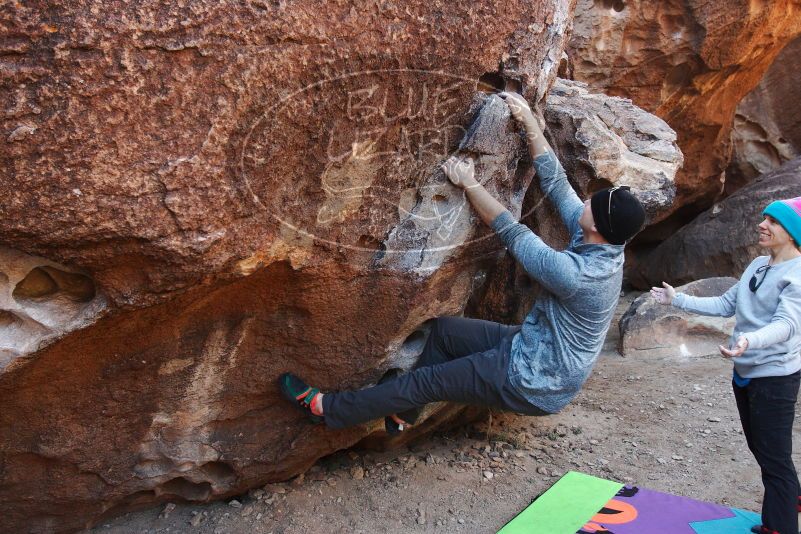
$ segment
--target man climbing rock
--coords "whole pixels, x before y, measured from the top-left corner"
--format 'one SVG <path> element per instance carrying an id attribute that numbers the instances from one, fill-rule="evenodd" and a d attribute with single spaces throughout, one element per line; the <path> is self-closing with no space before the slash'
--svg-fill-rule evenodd
<path id="1" fill-rule="evenodd" d="M 639 231 L 646 217 L 642 204 L 623 186 L 599 191 L 584 203 L 576 195 L 526 101 L 516 93 L 501 93 L 513 117 L 525 127 L 528 146 L 542 190 L 556 207 L 572 238 L 564 251 L 553 250 L 526 226 L 519 223 L 475 178 L 473 161 L 465 157 L 451 157 L 441 167 L 451 182 L 463 190 L 481 220 L 491 226 L 526 272 L 544 288 L 522 325 L 509 326 L 482 320 L 454 317 L 436 318 L 424 349 L 413 371 L 366 389 L 323 394 L 289 372 L 278 377 L 282 394 L 302 409 L 314 422 L 323 422 L 331 428 L 344 428 L 384 416 L 387 429 L 392 434 L 415 422 L 421 408 L 427 403 L 442 401 L 482 405 L 532 415 L 546 415 L 560 411 L 576 395 L 588 376 L 600 351 L 618 301 L 621 285 L 625 243 Z"/>

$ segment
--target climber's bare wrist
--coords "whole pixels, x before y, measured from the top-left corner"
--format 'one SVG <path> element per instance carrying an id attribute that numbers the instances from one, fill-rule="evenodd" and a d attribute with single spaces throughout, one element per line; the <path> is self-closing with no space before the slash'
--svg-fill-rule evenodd
<path id="1" fill-rule="evenodd" d="M 521 121 L 524 128 L 528 135 L 534 133 L 541 133 L 539 126 L 537 122 L 532 113 L 528 113 L 526 117 Z"/>
<path id="2" fill-rule="evenodd" d="M 549 145 L 539 125 L 533 117 L 531 123 L 526 125 L 526 133 L 525 135 L 531 156 L 534 157 L 538 157 L 549 150 Z"/>
<path id="3" fill-rule="evenodd" d="M 472 189 L 482 186 L 481 185 L 477 180 L 474 179 L 470 179 L 472 180 L 463 180 L 460 184 L 461 189 L 466 191 Z"/>

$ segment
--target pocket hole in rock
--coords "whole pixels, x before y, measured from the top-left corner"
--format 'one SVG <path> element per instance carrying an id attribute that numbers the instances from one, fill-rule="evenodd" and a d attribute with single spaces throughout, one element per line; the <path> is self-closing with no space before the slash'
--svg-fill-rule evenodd
<path id="1" fill-rule="evenodd" d="M 394 340 L 393 345 L 398 347 L 393 350 L 388 360 L 388 371 L 384 374 L 386 375 L 394 371 L 401 372 L 405 372 L 413 368 L 419 359 L 422 353 L 431 330 L 432 320 L 427 320 L 406 336 L 398 346 L 394 344 L 399 342 Z"/>
<path id="2" fill-rule="evenodd" d="M 404 341 L 402 347 L 409 350 L 417 350 L 422 351 L 425 342 L 427 337 L 427 331 L 422 329 L 418 329 L 411 333 Z"/>
<path id="3" fill-rule="evenodd" d="M 364 235 L 360 235 L 357 241 L 357 244 L 360 248 L 372 250 L 377 250 L 381 248 L 382 244 L 378 239 L 370 235 L 362 234 Z"/>
<path id="4" fill-rule="evenodd" d="M 612 9 L 617 12 L 621 12 L 625 9 L 626 5 L 625 0 L 602 0 L 602 6 L 608 9 Z"/>
<path id="5" fill-rule="evenodd" d="M 389 381 L 401 374 L 403 370 L 398 368 L 393 367 L 387 370 L 382 376 L 377 383 L 380 384 Z"/>
<path id="6" fill-rule="evenodd" d="M 613 185 L 610 181 L 603 178 L 598 178 L 589 182 L 587 186 L 587 195 L 590 196 L 595 193 L 599 191 L 613 187 Z"/>
<path id="7" fill-rule="evenodd" d="M 382 242 L 383 243 L 379 243 L 378 249 L 376 251 L 373 258 L 373 261 L 377 262 L 384 258 L 386 254 L 387 249 L 386 245 Z"/>
<path id="8" fill-rule="evenodd" d="M 491 73 L 486 73 L 480 76 L 477 85 L 477 90 L 487 94 L 491 94 L 501 92 L 506 89 L 506 81 L 503 76 L 496 72 L 489 72 Z"/>
<path id="9" fill-rule="evenodd" d="M 693 67 L 689 64 L 685 62 L 672 67 L 665 77 L 663 84 L 663 90 L 669 93 L 674 92 L 682 88 L 690 85 L 693 77 Z"/>
<path id="10" fill-rule="evenodd" d="M 505 85 L 504 90 L 507 91 L 514 92 L 522 94 L 523 90 L 523 85 L 520 80 L 511 78 L 507 78 L 505 81 Z"/>
<path id="11" fill-rule="evenodd" d="M 33 269 L 14 288 L 12 295 L 17 300 L 32 300 L 63 295 L 74 301 L 81 302 L 90 302 L 95 296 L 95 286 L 92 280 L 88 277 L 80 274 L 67 272 L 48 266 L 41 266 Z"/>
<path id="12" fill-rule="evenodd" d="M 21 324 L 22 320 L 18 316 L 12 312 L 5 310 L 0 310 L 0 328 L 6 327 L 10 327 Z"/>
<path id="13" fill-rule="evenodd" d="M 101 519 L 109 518 L 113 518 L 126 512 L 139 509 L 151 505 L 157 499 L 156 492 L 149 490 L 142 490 L 125 496 L 116 504 L 102 513 Z"/>
<path id="14" fill-rule="evenodd" d="M 216 482 L 222 482 L 229 481 L 236 478 L 236 472 L 230 465 L 224 462 L 215 462 L 207 462 L 200 467 L 201 471 L 211 479 Z"/>
<path id="15" fill-rule="evenodd" d="M 202 501 L 207 499 L 211 494 L 211 484 L 207 482 L 198 483 L 194 483 L 182 477 L 177 477 L 164 483 L 157 488 L 157 494 L 160 496 L 172 496 L 191 501 Z"/>
<path id="16" fill-rule="evenodd" d="M 411 359 L 412 365 L 417 361 L 424 348 L 429 335 L 431 326 L 430 321 L 427 321 L 406 337 L 401 346 L 399 352 L 404 362 Z"/>

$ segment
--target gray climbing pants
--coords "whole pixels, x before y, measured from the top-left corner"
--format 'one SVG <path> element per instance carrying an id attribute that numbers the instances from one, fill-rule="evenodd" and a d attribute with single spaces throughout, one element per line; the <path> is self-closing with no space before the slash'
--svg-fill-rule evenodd
<path id="1" fill-rule="evenodd" d="M 509 326 L 482 320 L 457 317 L 441 317 L 434 320 L 431 332 L 415 368 L 411 371 L 392 380 L 362 390 L 325 394 L 322 400 L 326 426 L 333 428 L 344 428 L 435 402 L 442 401 L 484 406 L 531 415 L 550 415 L 531 404 L 516 391 L 508 379 L 512 337 L 520 330 L 520 326 Z"/>

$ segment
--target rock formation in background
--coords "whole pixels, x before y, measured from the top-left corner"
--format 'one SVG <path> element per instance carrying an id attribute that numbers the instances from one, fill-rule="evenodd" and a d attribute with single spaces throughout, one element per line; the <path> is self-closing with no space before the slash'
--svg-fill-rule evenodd
<path id="1" fill-rule="evenodd" d="M 787 161 L 801 155 L 801 108 L 798 104 L 801 100 L 801 85 L 797 80 L 801 67 L 801 37 L 797 37 L 781 51 L 757 87 L 743 99 L 737 107 L 732 134 L 733 152 L 731 164 L 727 170 L 727 191 L 732 191 L 748 183 L 761 174 L 772 171 Z"/>
<path id="2" fill-rule="evenodd" d="M 726 343 L 734 327 L 735 318 L 713 317 L 686 312 L 674 307 L 659 304 L 647 292 L 635 300 L 620 320 L 620 352 L 624 357 L 647 358 L 670 358 L 678 360 L 712 354 L 719 354 L 718 346 Z M 722 295 L 737 282 L 737 278 L 727 277 L 698 280 L 677 288 L 678 291 L 697 297 L 713 297 Z"/>
<path id="3" fill-rule="evenodd" d="M 675 132 L 664 121 L 636 106 L 629 100 L 590 92 L 584 83 L 558 79 L 548 96 L 545 111 L 549 139 L 560 156 L 567 173 L 584 198 L 601 189 L 621 185 L 630 186 L 633 193 L 643 202 L 650 220 L 658 218 L 661 213 L 671 209 L 675 196 L 674 178 L 683 164 L 683 156 L 677 145 Z"/>
<path id="4" fill-rule="evenodd" d="M 636 270 L 631 273 L 631 282 L 641 289 L 646 289 L 663 281 L 677 285 L 704 278 L 727 276 L 739 278 L 746 267 L 755 257 L 767 253 L 758 246 L 758 224 L 763 220 L 762 211 L 771 201 L 801 196 L 801 156 L 785 164 L 773 172 L 765 174 L 700 215 L 658 246 L 640 262 Z"/>
<path id="5" fill-rule="evenodd" d="M 2 142 L 0 182 L 5 195 L 0 208 L 2 319 L 0 323 L 0 531 L 70 531 L 131 508 L 169 500 L 208 501 L 300 473 L 322 456 L 352 445 L 380 428 L 378 423 L 337 432 L 309 426 L 279 396 L 273 381 L 290 368 L 326 389 L 357 387 L 376 382 L 388 368 L 408 368 L 423 345 L 428 318 L 459 313 L 502 249 L 437 167 L 469 133 L 461 150 L 479 159 L 478 175 L 517 216 L 531 177 L 529 165 L 519 165 L 525 144 L 500 100 L 476 92 L 479 79 L 521 88 L 532 101 L 540 101 L 553 81 L 574 7 L 572 0 L 386 3 L 316 2 L 298 3 L 247 1 L 187 3 L 89 2 L 80 6 L 27 4 L 0 9 Z M 433 409 L 417 434 L 459 417 L 459 408 Z"/>
<path id="6" fill-rule="evenodd" d="M 651 239 L 661 239 L 670 234 L 670 230 L 711 205 L 723 189 L 724 171 L 729 163 L 731 148 L 730 137 L 736 108 L 743 97 L 755 87 L 783 47 L 801 32 L 801 4 L 794 0 L 709 2 L 705 0 L 578 0 L 569 51 L 570 69 L 575 79 L 587 82 L 592 90 L 630 98 L 637 105 L 659 116 L 675 129 L 686 163 L 676 180 L 677 200 L 673 210 L 679 209 L 679 219 Z"/>

